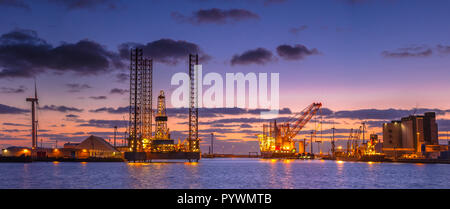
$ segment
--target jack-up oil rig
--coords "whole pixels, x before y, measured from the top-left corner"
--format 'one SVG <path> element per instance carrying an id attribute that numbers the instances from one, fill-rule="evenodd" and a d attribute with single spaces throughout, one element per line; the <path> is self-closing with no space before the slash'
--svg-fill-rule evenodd
<path id="1" fill-rule="evenodd" d="M 303 127 L 310 121 L 313 116 L 317 114 L 322 105 L 321 103 L 313 103 L 306 108 L 302 111 L 296 114 L 291 117 L 285 122 L 279 125 L 277 124 L 276 120 L 269 122 L 269 125 L 263 123 L 263 133 L 258 135 L 260 146 L 261 157 L 266 158 L 295 158 L 297 154 L 296 152 L 295 143 L 294 139 Z"/>
<path id="2" fill-rule="evenodd" d="M 198 82 L 197 75 L 198 55 L 189 55 L 189 76 L 190 80 L 189 105 L 189 134 L 187 139 L 182 142 L 175 144 L 173 139 L 170 138 L 170 133 L 167 124 L 168 118 L 167 116 L 164 91 L 160 91 L 158 98 L 157 111 L 155 118 L 156 126 L 155 134 L 153 136 L 152 127 L 153 112 L 152 105 L 152 87 L 153 65 L 152 59 L 143 57 L 143 49 L 136 48 L 131 50 L 130 79 L 130 96 L 128 150 L 125 154 L 125 158 L 129 161 L 150 161 L 154 159 L 186 159 L 190 162 L 199 160 L 201 155 L 199 146 L 198 127 Z"/>

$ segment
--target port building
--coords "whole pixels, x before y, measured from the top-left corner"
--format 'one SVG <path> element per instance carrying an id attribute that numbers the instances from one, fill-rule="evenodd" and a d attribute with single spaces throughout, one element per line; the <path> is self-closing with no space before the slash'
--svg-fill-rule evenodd
<path id="1" fill-rule="evenodd" d="M 383 123 L 383 151 L 387 156 L 394 157 L 406 156 L 417 157 L 432 157 L 433 153 L 449 150 L 447 145 L 439 145 L 438 136 L 438 126 L 436 122 L 436 116 L 434 112 L 428 112 L 423 115 L 412 115 L 388 123 Z"/>

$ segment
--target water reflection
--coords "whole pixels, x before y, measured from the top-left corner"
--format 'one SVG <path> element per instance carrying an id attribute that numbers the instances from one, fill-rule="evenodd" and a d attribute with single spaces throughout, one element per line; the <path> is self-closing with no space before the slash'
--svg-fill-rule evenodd
<path id="1" fill-rule="evenodd" d="M 320 160 L 278 160 L 256 159 L 202 159 L 199 163 L 171 162 L 141 163 L 85 163 L 56 162 L 23 164 L 17 163 L 0 165 L 0 188 L 138 188 L 237 188 L 259 189 L 272 188 L 445 188 L 450 189 L 448 178 L 450 171 L 450 165 L 390 163 L 362 162 L 351 162 Z"/>

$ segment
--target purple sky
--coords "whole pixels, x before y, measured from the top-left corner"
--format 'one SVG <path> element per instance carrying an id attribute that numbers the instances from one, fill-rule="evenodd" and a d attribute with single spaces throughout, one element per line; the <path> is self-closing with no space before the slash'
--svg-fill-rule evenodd
<path id="1" fill-rule="evenodd" d="M 438 115 L 441 131 L 450 130 L 450 124 L 446 119 L 450 99 L 447 95 L 450 88 L 449 79 L 450 49 L 450 1 L 441 0 L 428 1 L 398 0 L 338 0 L 316 1 L 272 0 L 189 0 L 181 1 L 137 0 L 133 1 L 107 0 L 86 1 L 82 0 L 0 0 L 0 133 L 0 145 L 27 144 L 29 127 L 4 124 L 29 124 L 29 114 L 20 110 L 30 108 L 24 98 L 33 94 L 33 78 L 37 78 L 41 107 L 48 105 L 46 109 L 40 110 L 40 128 L 48 134 L 44 139 L 50 147 L 53 139 L 64 141 L 76 141 L 85 137 L 88 132 L 103 132 L 104 137 L 110 137 L 111 128 L 88 127 L 78 126 L 93 120 L 121 120 L 128 117 L 126 113 L 114 114 L 105 112 L 95 113 L 90 111 L 105 107 L 112 108 L 127 107 L 129 94 L 110 93 L 112 89 L 128 90 L 128 80 L 119 79 L 121 74 L 127 75 L 128 61 L 122 56 L 120 49 L 131 44 L 144 46 L 145 53 L 155 59 L 154 96 L 163 88 L 168 96 L 176 87 L 170 85 L 170 78 L 176 72 L 187 72 L 186 52 L 197 52 L 206 59 L 202 63 L 204 72 L 232 73 L 241 72 L 280 72 L 280 106 L 295 112 L 318 100 L 335 113 L 330 119 L 341 125 L 343 129 L 357 128 L 362 120 L 379 122 L 401 117 L 385 110 L 392 108 L 399 112 L 416 108 L 435 109 L 443 113 Z M 246 135 L 231 132 L 223 127 L 219 130 L 224 148 L 230 151 L 232 141 L 251 145 L 234 148 L 243 153 L 257 145 L 256 138 L 250 139 L 259 129 L 258 124 L 248 123 L 252 126 Z M 381 119 L 359 112 L 362 109 L 378 109 Z M 359 116 L 336 117 L 338 111 L 352 111 Z M 171 121 L 171 130 L 182 131 L 184 126 Z M 223 116 L 202 119 L 203 121 L 220 120 Z M 234 116 L 252 118 L 258 116 L 245 114 Z M 228 124 L 239 128 L 243 121 Z M 203 128 L 213 132 L 210 123 Z M 380 129 L 374 126 L 372 132 L 379 133 Z M 182 123 L 183 118 L 172 120 Z"/>

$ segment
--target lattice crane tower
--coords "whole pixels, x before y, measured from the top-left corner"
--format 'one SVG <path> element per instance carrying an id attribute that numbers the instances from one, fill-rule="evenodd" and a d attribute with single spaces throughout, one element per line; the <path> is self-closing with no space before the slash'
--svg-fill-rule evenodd
<path id="1" fill-rule="evenodd" d="M 155 119 L 156 122 L 155 139 L 159 140 L 164 139 L 169 139 L 169 130 L 167 126 L 168 116 L 167 118 L 166 107 L 164 91 L 162 89 L 158 98 L 157 113 Z"/>

